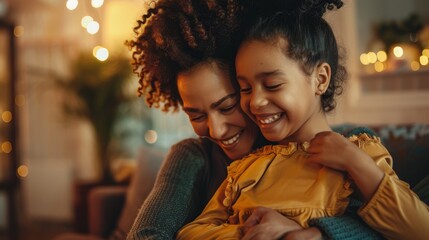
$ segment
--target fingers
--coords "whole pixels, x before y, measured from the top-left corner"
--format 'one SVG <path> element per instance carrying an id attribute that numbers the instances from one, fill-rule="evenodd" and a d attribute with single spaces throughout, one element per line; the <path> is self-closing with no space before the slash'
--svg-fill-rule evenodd
<path id="1" fill-rule="evenodd" d="M 261 220 L 264 215 L 269 209 L 264 207 L 257 207 L 259 208 L 255 208 L 252 213 L 247 219 L 244 223 L 243 226 L 246 227 L 250 227 L 258 224 Z"/>

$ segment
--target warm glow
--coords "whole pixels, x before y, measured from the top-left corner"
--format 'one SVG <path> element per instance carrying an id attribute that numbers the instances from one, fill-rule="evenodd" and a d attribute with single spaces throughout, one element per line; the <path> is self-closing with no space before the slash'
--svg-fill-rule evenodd
<path id="1" fill-rule="evenodd" d="M 428 57 L 429 57 L 429 49 L 425 49 L 422 51 L 422 55 Z"/>
<path id="2" fill-rule="evenodd" d="M 9 153 L 12 151 L 12 144 L 8 141 L 6 141 L 2 143 L 1 148 L 3 152 L 8 154 Z"/>
<path id="3" fill-rule="evenodd" d="M 385 68 L 383 63 L 382 62 L 378 62 L 378 61 L 374 64 L 374 68 L 376 72 L 382 72 L 384 69 Z"/>
<path id="4" fill-rule="evenodd" d="M 12 113 L 9 111 L 4 111 L 1 116 L 2 120 L 6 123 L 10 123 L 8 122 L 12 121 Z"/>
<path id="5" fill-rule="evenodd" d="M 403 48 L 399 46 L 395 46 L 397 47 L 394 47 L 393 52 L 395 56 L 399 58 L 402 57 L 404 52 L 403 53 Z"/>
<path id="6" fill-rule="evenodd" d="M 387 55 L 385 51 L 378 51 L 377 54 L 377 58 L 379 62 L 385 62 L 387 59 Z"/>
<path id="7" fill-rule="evenodd" d="M 66 5 L 67 9 L 71 10 L 75 10 L 77 8 L 78 4 L 78 0 L 67 0 Z"/>
<path id="8" fill-rule="evenodd" d="M 429 60 L 428 56 L 423 55 L 425 56 L 420 56 L 419 60 L 421 65 L 426 66 L 428 64 Z"/>
<path id="9" fill-rule="evenodd" d="M 373 52 L 368 52 L 368 54 L 367 54 L 369 62 L 373 64 L 374 63 L 377 61 L 377 55 Z"/>
<path id="10" fill-rule="evenodd" d="M 87 28 L 88 24 L 93 21 L 93 18 L 90 16 L 84 16 L 81 20 L 81 25 L 83 28 Z"/>
<path id="11" fill-rule="evenodd" d="M 368 65 L 369 63 L 368 55 L 366 53 L 362 53 L 360 56 L 360 60 L 363 65 Z"/>
<path id="12" fill-rule="evenodd" d="M 95 48 L 94 46 L 93 53 L 94 57 L 96 57 L 99 61 L 103 61 L 107 60 L 109 56 L 109 52 L 108 49 L 105 48 L 100 46 L 96 46 Z"/>
<path id="13" fill-rule="evenodd" d="M 23 178 L 28 176 L 28 171 L 29 173 L 28 167 L 26 165 L 22 165 L 18 167 L 17 172 L 18 176 L 23 177 Z"/>
<path id="14" fill-rule="evenodd" d="M 86 28 L 88 33 L 92 34 L 96 34 L 98 32 L 99 28 L 99 23 L 95 21 L 92 21 L 88 23 L 87 28 Z"/>
<path id="15" fill-rule="evenodd" d="M 416 71 L 420 69 L 420 65 L 419 62 L 415 61 L 412 61 L 410 65 L 411 69 L 414 71 Z"/>
<path id="16" fill-rule="evenodd" d="M 20 107 L 24 106 L 25 104 L 25 100 L 26 102 L 25 96 L 23 94 L 19 94 L 15 96 L 15 104 Z"/>
<path id="17" fill-rule="evenodd" d="M 148 130 L 145 134 L 145 136 L 144 136 L 147 143 L 152 144 L 154 144 L 157 140 L 157 132 L 153 130 Z"/>
<path id="18" fill-rule="evenodd" d="M 14 29 L 14 36 L 17 37 L 21 37 L 24 33 L 24 27 L 22 26 L 16 26 Z"/>
<path id="19" fill-rule="evenodd" d="M 102 6 L 104 2 L 104 0 L 91 0 L 91 3 L 94 8 L 98 8 Z"/>

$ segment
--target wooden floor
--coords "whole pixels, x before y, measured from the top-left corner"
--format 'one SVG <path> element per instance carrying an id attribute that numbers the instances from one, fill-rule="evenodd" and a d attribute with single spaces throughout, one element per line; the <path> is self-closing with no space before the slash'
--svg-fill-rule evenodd
<path id="1" fill-rule="evenodd" d="M 5 229 L 0 230 L 0 240 L 50 240 L 61 233 L 74 231 L 72 225 L 67 223 L 61 223 L 45 221 L 33 221 L 20 227 L 15 235 L 7 234 Z"/>

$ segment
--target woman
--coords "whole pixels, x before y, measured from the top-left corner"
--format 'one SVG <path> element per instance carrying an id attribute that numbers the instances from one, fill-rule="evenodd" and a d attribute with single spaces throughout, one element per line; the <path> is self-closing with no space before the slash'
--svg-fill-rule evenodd
<path id="1" fill-rule="evenodd" d="M 226 167 L 233 160 L 240 158 L 265 143 L 255 125 L 244 115 L 239 105 L 239 93 L 231 78 L 234 75 L 232 69 L 234 49 L 231 39 L 239 23 L 242 6 L 238 1 L 226 0 L 212 0 L 208 1 L 190 0 L 165 1 L 160 0 L 139 22 L 135 30 L 137 37 L 128 43 L 133 52 L 134 70 L 140 78 L 139 94 L 144 95 L 148 105 L 159 108 L 165 111 L 176 110 L 181 106 L 188 115 L 194 130 L 201 138 L 184 140 L 173 146 L 159 173 L 153 190 L 143 204 L 127 239 L 172 239 L 181 227 L 195 218 L 202 210 L 226 175 Z M 315 228 L 297 230 L 315 236 L 321 236 L 321 231 Z M 350 229 L 364 227 L 356 220 L 354 225 L 350 223 Z M 295 224 L 292 220 L 282 219 L 282 223 Z"/>

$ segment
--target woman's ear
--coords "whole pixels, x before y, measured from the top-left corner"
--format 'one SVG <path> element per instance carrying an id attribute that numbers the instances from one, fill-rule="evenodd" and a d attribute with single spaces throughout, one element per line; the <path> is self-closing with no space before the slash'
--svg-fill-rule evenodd
<path id="1" fill-rule="evenodd" d="M 316 94 L 319 95 L 323 95 L 327 89 L 329 85 L 331 77 L 331 69 L 329 64 L 325 62 L 323 62 L 317 66 L 316 72 L 317 82 Z"/>

